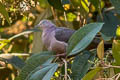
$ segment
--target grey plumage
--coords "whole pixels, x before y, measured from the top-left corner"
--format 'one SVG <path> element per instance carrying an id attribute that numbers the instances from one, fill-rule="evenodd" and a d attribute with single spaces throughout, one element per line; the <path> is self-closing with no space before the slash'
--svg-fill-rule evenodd
<path id="1" fill-rule="evenodd" d="M 70 38 L 75 31 L 75 30 L 70 29 L 61 27 L 62 28 L 57 28 L 55 31 L 55 38 L 60 41 L 63 41 L 67 43 Z"/>
<path id="2" fill-rule="evenodd" d="M 67 43 L 70 38 L 75 31 L 75 30 L 70 29 L 62 27 L 55 27 L 57 26 L 50 21 L 48 20 L 43 20 L 37 25 L 36 26 L 36 27 L 40 27 L 41 28 L 43 32 L 42 33 L 42 41 L 46 48 L 50 51 L 56 52 L 58 54 L 67 52 L 66 51 Z"/>

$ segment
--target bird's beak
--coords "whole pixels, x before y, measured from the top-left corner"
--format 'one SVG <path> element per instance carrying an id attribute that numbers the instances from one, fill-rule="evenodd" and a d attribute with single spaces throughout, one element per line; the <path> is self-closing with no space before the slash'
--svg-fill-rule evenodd
<path id="1" fill-rule="evenodd" d="M 34 28 L 36 28 L 40 27 L 40 25 L 35 25 Z"/>
<path id="2" fill-rule="evenodd" d="M 39 25 L 40 24 L 34 26 L 34 28 L 35 30 L 42 31 L 41 29 L 37 29 L 41 26 Z"/>

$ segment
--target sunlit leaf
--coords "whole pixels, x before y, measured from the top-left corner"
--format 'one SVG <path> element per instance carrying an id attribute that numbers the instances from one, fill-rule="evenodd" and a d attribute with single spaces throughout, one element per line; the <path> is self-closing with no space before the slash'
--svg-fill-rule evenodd
<path id="1" fill-rule="evenodd" d="M 94 51 L 88 52 L 90 51 L 84 51 L 83 54 L 81 54 L 75 57 L 74 61 L 72 65 L 72 75 L 71 75 L 73 79 L 74 80 L 81 80 L 82 78 L 87 72 L 92 64 L 87 61 L 93 61 L 95 57 L 96 53 L 96 51 L 92 52 Z"/>
<path id="2" fill-rule="evenodd" d="M 3 47 L 7 45 L 7 44 L 11 41 L 7 39 L 3 39 L 1 40 L 0 41 L 0 50 L 4 48 Z"/>
<path id="3" fill-rule="evenodd" d="M 74 21 L 72 20 L 76 19 L 77 16 L 76 15 L 72 13 L 68 13 L 67 15 L 68 21 Z"/>
<path id="4" fill-rule="evenodd" d="M 103 23 L 92 23 L 88 24 L 78 30 L 73 34 L 68 43 L 67 52 L 68 55 L 72 55 L 76 54 L 81 51 L 85 49 L 91 42 L 95 36 L 101 29 L 103 25 Z"/>
<path id="5" fill-rule="evenodd" d="M 0 2 L 0 12 L 5 18 L 10 25 L 10 23 L 9 16 L 7 11 L 6 10 L 4 5 Z"/>
<path id="6" fill-rule="evenodd" d="M 114 68 L 114 72 L 115 74 L 120 73 L 120 68 Z M 113 66 L 120 66 L 120 63 L 116 62 L 112 63 Z"/>
<path id="7" fill-rule="evenodd" d="M 119 40 L 113 40 L 112 48 L 113 56 L 117 64 L 120 64 L 120 42 L 117 41 Z"/>
<path id="8" fill-rule="evenodd" d="M 33 71 L 30 73 L 30 75 L 24 80 L 50 80 L 54 73 L 58 67 L 58 64 L 54 63 L 51 63 L 53 64 L 39 66 Z"/>
<path id="9" fill-rule="evenodd" d="M 98 44 L 97 49 L 97 54 L 100 60 L 101 58 L 101 61 L 104 57 L 104 41 L 103 40 Z"/>
<path id="10" fill-rule="evenodd" d="M 81 0 L 81 4 L 84 9 L 87 13 L 89 12 L 88 1 L 87 0 L 83 1 Z M 85 3 L 85 1 L 86 1 L 86 2 Z"/>
<path id="11" fill-rule="evenodd" d="M 93 79 L 97 73 L 101 71 L 103 69 L 100 67 L 98 67 L 94 69 L 89 72 L 84 76 L 82 80 L 93 80 Z"/>
<path id="12" fill-rule="evenodd" d="M 116 31 L 116 38 L 120 38 L 120 27 L 119 25 Z"/>

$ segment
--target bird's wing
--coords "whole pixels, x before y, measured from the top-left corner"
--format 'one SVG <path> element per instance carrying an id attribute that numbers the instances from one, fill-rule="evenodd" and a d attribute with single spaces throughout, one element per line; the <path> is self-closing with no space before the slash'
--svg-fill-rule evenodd
<path id="1" fill-rule="evenodd" d="M 67 43 L 69 39 L 75 31 L 75 30 L 70 29 L 62 27 L 58 28 L 56 28 L 55 33 L 55 37 L 58 41 L 62 41 Z"/>

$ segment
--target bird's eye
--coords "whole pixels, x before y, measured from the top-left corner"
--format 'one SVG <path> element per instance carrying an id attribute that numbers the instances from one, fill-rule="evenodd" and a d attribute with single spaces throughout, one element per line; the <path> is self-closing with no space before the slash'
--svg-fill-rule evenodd
<path id="1" fill-rule="evenodd" d="M 43 21 L 43 25 L 45 22 L 46 21 Z"/>

